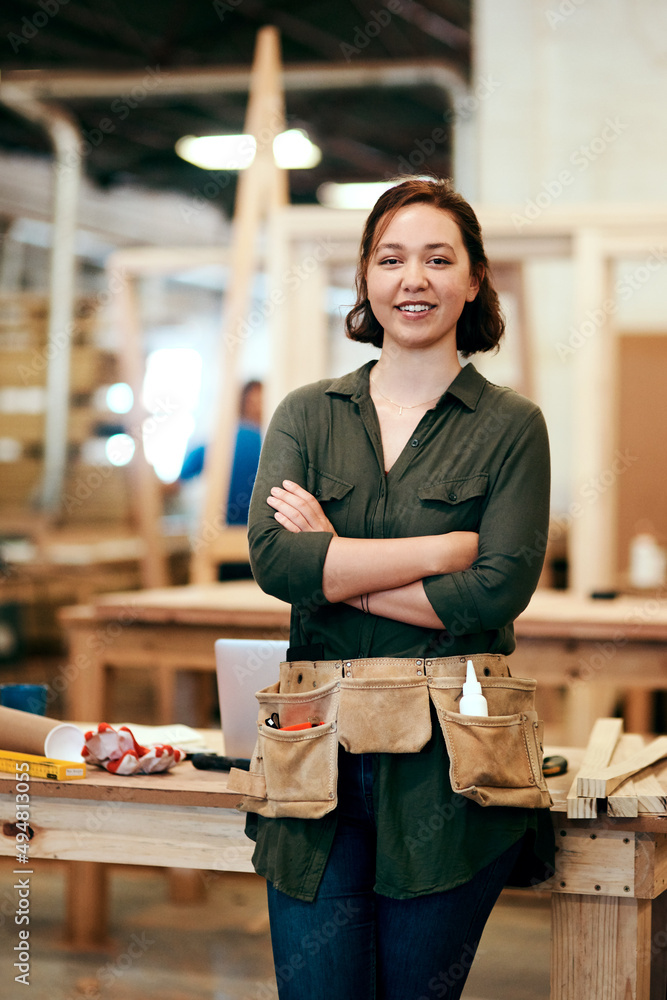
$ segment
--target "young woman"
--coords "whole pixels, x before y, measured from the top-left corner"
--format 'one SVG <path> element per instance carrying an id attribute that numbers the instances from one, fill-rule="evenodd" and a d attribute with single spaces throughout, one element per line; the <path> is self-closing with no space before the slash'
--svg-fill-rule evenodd
<path id="1" fill-rule="evenodd" d="M 549 510 L 549 455 L 545 425 L 539 407 L 511 390 L 493 385 L 458 358 L 495 348 L 505 330 L 473 209 L 446 182 L 409 179 L 383 194 L 370 214 L 363 234 L 357 277 L 357 302 L 345 321 L 349 337 L 381 347 L 380 358 L 341 378 L 324 380 L 291 393 L 277 409 L 265 441 L 250 512 L 249 533 L 253 571 L 261 588 L 293 604 L 290 641 L 298 659 L 339 661 L 377 658 L 378 677 L 397 658 L 436 664 L 439 658 L 494 654 L 500 664 L 514 648 L 512 620 L 527 606 L 540 574 Z M 255 840 L 254 867 L 267 878 L 276 975 L 281 1000 L 300 1000 L 323 994 L 332 1000 L 415 1000 L 459 997 L 485 923 L 503 885 L 537 883 L 551 874 L 552 830 L 547 810 L 498 806 L 485 808 L 452 790 L 445 743 L 435 714 L 430 737 L 418 752 L 338 753 L 338 806 L 318 819 L 248 817 L 248 834 Z"/>

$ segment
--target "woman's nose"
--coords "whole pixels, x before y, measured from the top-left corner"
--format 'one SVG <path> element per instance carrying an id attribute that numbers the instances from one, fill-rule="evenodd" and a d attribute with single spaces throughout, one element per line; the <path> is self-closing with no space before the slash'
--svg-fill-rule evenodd
<path id="1" fill-rule="evenodd" d="M 403 271 L 403 286 L 406 288 L 424 288 L 428 282 L 427 274 L 424 266 L 421 261 L 407 261 Z"/>

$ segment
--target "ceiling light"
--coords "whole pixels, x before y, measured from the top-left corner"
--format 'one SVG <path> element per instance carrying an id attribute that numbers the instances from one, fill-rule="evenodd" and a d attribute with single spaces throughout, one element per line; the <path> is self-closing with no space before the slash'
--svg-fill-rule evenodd
<path id="1" fill-rule="evenodd" d="M 256 142 L 252 134 L 219 136 L 185 136 L 178 140 L 175 147 L 178 156 L 201 168 L 211 170 L 244 170 L 253 162 L 256 151 Z M 311 142 L 306 133 L 300 129 L 291 129 L 277 135 L 273 142 L 273 153 L 277 166 L 283 169 L 306 169 L 314 167 L 321 161 L 322 155 L 321 150 Z"/>
<path id="2" fill-rule="evenodd" d="M 311 142 L 306 133 L 300 129 L 291 129 L 276 135 L 273 144 L 273 152 L 276 163 L 282 169 L 305 169 L 312 168 L 318 165 L 322 158 L 322 154 L 320 148 Z"/>
<path id="3" fill-rule="evenodd" d="M 241 170 L 247 168 L 253 161 L 256 149 L 256 141 L 252 135 L 215 135 L 213 136 L 185 136 L 178 140 L 175 147 L 178 155 L 189 162 L 201 168 L 210 170 L 214 169 Z"/>
<path id="4" fill-rule="evenodd" d="M 325 207 L 343 209 L 371 209 L 380 195 L 385 191 L 394 186 L 395 182 L 387 181 L 388 182 L 348 183 L 327 182 L 320 185 L 317 190 L 318 201 Z"/>

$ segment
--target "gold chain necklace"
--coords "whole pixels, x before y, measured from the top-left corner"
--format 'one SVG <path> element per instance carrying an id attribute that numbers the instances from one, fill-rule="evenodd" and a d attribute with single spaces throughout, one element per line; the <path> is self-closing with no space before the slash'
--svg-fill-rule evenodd
<path id="1" fill-rule="evenodd" d="M 436 396 L 424 401 L 410 405 L 397 403 L 380 390 L 376 380 L 371 375 L 370 380 L 382 397 L 399 409 L 399 416 L 401 416 L 404 409 L 410 409 L 425 405 L 430 402 L 439 399 L 442 393 Z"/>

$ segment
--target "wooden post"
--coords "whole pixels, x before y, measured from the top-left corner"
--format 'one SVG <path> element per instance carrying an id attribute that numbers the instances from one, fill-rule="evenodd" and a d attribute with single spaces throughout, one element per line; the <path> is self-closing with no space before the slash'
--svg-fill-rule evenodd
<path id="1" fill-rule="evenodd" d="M 135 280 L 129 277 L 120 284 L 117 301 L 120 328 L 122 336 L 121 367 L 125 379 L 131 387 L 135 400 L 131 414 L 131 426 L 135 444 L 135 452 L 130 465 L 130 475 L 132 479 L 132 513 L 145 547 L 141 560 L 143 587 L 148 588 L 167 586 L 168 580 L 165 542 L 160 526 L 162 507 L 157 476 L 144 456 L 142 429 L 147 414 L 141 400 L 145 364 L 143 357 L 139 310 Z"/>
<path id="2" fill-rule="evenodd" d="M 579 502 L 582 513 L 572 521 L 570 552 L 571 574 L 570 585 L 576 592 L 586 595 L 597 589 L 612 588 L 615 582 L 614 524 L 615 520 L 615 490 L 613 486 L 596 491 L 585 485 L 599 480 L 612 467 L 614 432 L 614 351 L 610 336 L 609 310 L 604 307 L 609 298 L 608 261 L 604 252 L 601 234 L 595 229 L 582 228 L 575 236 L 576 302 L 577 329 L 579 336 L 574 358 L 574 474 L 575 500 Z"/>
<path id="3" fill-rule="evenodd" d="M 193 583 L 210 583 L 216 580 L 216 565 L 224 555 L 225 509 L 230 480 L 239 404 L 239 358 L 246 335 L 244 324 L 257 257 L 257 238 L 261 223 L 277 208 L 287 202 L 287 176 L 275 163 L 272 146 L 274 137 L 285 129 L 278 31 L 269 25 L 258 32 L 244 132 L 254 135 L 257 143 L 255 159 L 249 168 L 239 174 L 234 220 L 232 263 L 226 300 L 219 368 L 218 411 L 212 439 L 207 447 L 204 469 L 204 506 L 202 519 L 194 545 L 192 579 Z"/>

